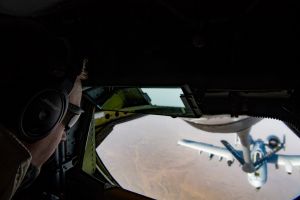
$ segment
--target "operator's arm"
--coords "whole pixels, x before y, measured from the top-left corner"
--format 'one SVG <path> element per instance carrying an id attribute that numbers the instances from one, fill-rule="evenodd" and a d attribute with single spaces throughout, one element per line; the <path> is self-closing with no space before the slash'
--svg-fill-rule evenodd
<path id="1" fill-rule="evenodd" d="M 25 176 L 26 173 L 31 161 L 31 155 L 25 146 L 12 134 L 4 128 L 0 126 L 0 200 L 6 200 L 10 199 L 14 194 L 20 185 Z"/>

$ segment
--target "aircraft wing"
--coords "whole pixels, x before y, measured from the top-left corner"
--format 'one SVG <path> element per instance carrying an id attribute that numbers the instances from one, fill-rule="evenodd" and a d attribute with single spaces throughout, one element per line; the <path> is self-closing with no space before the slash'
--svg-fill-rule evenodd
<path id="1" fill-rule="evenodd" d="M 269 162 L 267 163 L 272 163 L 276 165 L 277 166 L 284 166 L 287 173 L 291 174 L 292 172 L 293 167 L 295 167 L 300 166 L 300 155 L 285 155 L 275 154 L 267 160 Z"/>
<path id="2" fill-rule="evenodd" d="M 229 161 L 233 161 L 234 159 L 233 155 L 225 148 L 220 147 L 209 144 L 184 139 L 179 141 L 178 140 L 178 144 L 184 146 L 197 150 L 198 150 L 201 152 L 205 152 L 209 154 L 210 154 L 211 159 L 213 155 L 214 155 L 218 156 L 220 159 L 225 158 Z"/>

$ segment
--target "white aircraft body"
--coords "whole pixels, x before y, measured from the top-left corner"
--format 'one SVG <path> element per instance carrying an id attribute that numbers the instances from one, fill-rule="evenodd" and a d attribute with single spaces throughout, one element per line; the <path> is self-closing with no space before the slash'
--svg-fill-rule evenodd
<path id="1" fill-rule="evenodd" d="M 254 141 L 249 134 L 252 125 L 253 125 L 261 120 L 245 119 L 244 117 L 240 120 L 236 120 L 233 122 L 226 121 L 226 124 L 212 124 L 211 122 L 204 124 L 196 124 L 192 125 L 202 130 L 202 126 L 204 125 L 205 129 L 213 132 L 217 132 L 230 133 L 230 130 L 226 129 L 230 127 L 231 131 L 237 133 L 237 139 L 242 147 L 241 150 L 235 150 L 226 140 L 221 140 L 223 147 L 216 146 L 209 144 L 185 139 L 178 141 L 178 144 L 184 146 L 197 150 L 201 153 L 205 152 L 209 154 L 209 158 L 212 159 L 214 155 L 218 156 L 220 161 L 225 158 L 229 167 L 236 159 L 241 164 L 242 169 L 248 176 L 248 182 L 257 189 L 260 189 L 267 181 L 267 163 L 275 164 L 277 170 L 279 166 L 284 166 L 287 173 L 291 175 L 293 167 L 300 166 L 300 155 L 281 155 L 276 153 L 285 147 L 285 135 L 281 143 L 280 139 L 276 135 L 270 135 L 267 139 L 267 143 L 260 139 Z M 188 123 L 193 123 L 195 122 L 188 121 Z M 252 121 L 250 124 L 248 120 Z"/>

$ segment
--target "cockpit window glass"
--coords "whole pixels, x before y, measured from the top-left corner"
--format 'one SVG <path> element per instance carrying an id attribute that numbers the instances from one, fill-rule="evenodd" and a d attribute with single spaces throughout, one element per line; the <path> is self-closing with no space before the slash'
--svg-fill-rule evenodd
<path id="1" fill-rule="evenodd" d="M 97 108 L 102 111 L 111 111 L 126 112 L 144 114 L 164 115 L 168 116 L 181 117 L 194 117 L 196 116 L 183 92 L 182 88 L 178 87 L 147 87 L 149 88 L 143 87 L 144 88 L 136 87 L 100 87 L 100 91 L 88 90 L 85 92 L 89 97 L 92 102 L 97 105 Z"/>
<path id="2" fill-rule="evenodd" d="M 98 155 L 114 179 L 125 189 L 157 199 L 293 199 L 300 194 L 300 141 L 298 136 L 283 122 L 271 119 L 254 119 L 244 116 L 239 119 L 228 119 L 228 115 L 210 119 L 217 121 L 217 130 L 208 126 L 215 125 L 212 121 L 206 121 L 209 117 L 204 120 L 190 120 L 183 118 L 173 118 L 165 116 L 148 115 L 140 118 L 116 125 L 113 130 L 97 148 Z M 240 129 L 241 126 L 231 127 L 226 125 L 232 124 L 233 121 L 241 121 L 244 128 Z M 244 149 L 248 144 L 250 152 L 248 156 Z M 237 132 L 224 131 L 229 127 Z M 245 145 L 245 138 L 239 134 L 247 135 L 249 132 Z M 198 129 L 205 126 L 206 130 Z M 249 159 L 253 166 L 248 165 Z M 224 124 L 221 123 L 224 118 Z"/>
<path id="3" fill-rule="evenodd" d="M 181 99 L 180 98 L 181 95 L 183 95 L 183 91 L 179 88 L 141 88 L 142 91 L 148 95 L 151 100 L 151 104 L 157 106 L 162 106 L 179 107 L 183 108 L 185 107 Z"/>

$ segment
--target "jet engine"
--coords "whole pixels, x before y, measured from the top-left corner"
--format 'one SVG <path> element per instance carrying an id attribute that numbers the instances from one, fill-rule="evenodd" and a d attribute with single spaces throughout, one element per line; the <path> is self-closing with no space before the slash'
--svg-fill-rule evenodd
<path id="1" fill-rule="evenodd" d="M 280 139 L 276 136 L 274 135 L 272 135 L 267 138 L 268 143 L 268 147 L 272 149 L 273 149 L 279 146 L 281 143 Z"/>

